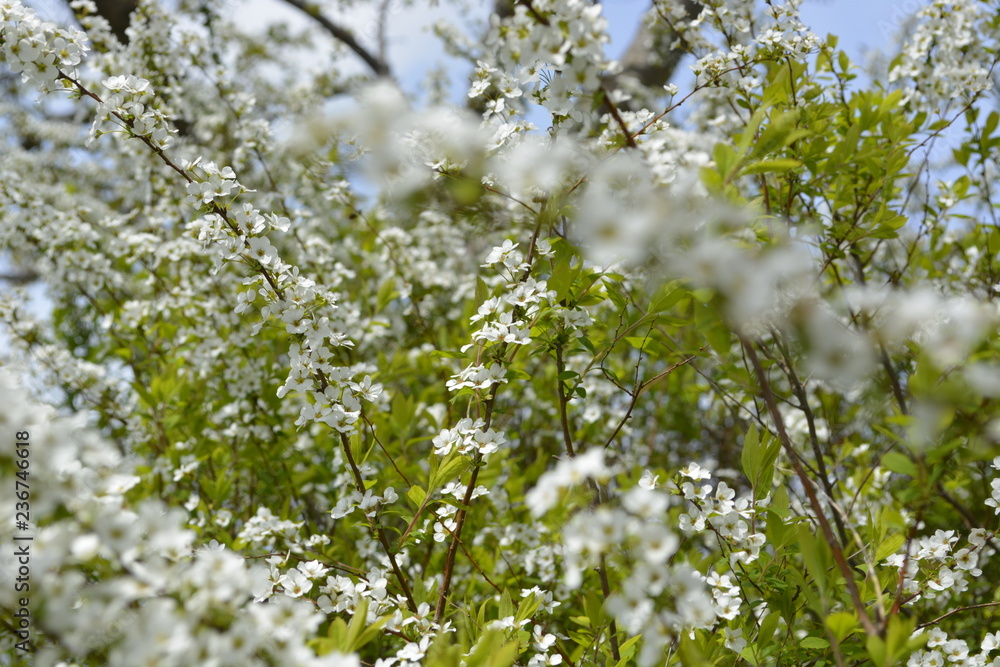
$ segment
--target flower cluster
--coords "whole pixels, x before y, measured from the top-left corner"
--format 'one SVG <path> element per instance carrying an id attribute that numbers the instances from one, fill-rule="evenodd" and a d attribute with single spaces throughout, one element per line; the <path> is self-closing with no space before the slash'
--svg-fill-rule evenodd
<path id="1" fill-rule="evenodd" d="M 768 499 L 754 501 L 752 497 L 736 498 L 735 491 L 724 482 L 719 482 L 714 490 L 710 484 L 697 484 L 699 480 L 707 478 L 708 472 L 696 465 L 681 470 L 681 475 L 692 480 L 678 484 L 674 492 L 683 497 L 687 504 L 686 512 L 680 515 L 679 525 L 684 532 L 699 533 L 710 527 L 729 548 L 729 559 L 734 568 L 737 562 L 748 564 L 759 558 L 761 549 L 766 540 L 765 535 L 754 530 L 757 508 L 766 507 Z"/>
<path id="2" fill-rule="evenodd" d="M 989 22 L 989 11 L 983 3 L 972 0 L 959 0 L 948 2 L 933 2 L 918 12 L 919 23 L 906 42 L 899 61 L 889 72 L 889 81 L 908 82 L 904 87 L 906 98 L 922 109 L 937 111 L 958 97 L 964 99 L 989 87 L 989 73 L 995 60 L 983 39 L 980 25 Z"/>
<path id="3" fill-rule="evenodd" d="M 89 136 L 92 140 L 109 131 L 125 130 L 130 136 L 142 137 L 149 141 L 152 147 L 161 151 L 170 147 L 174 130 L 169 128 L 165 114 L 155 106 L 155 99 L 149 81 L 131 75 L 110 77 L 103 82 L 103 86 L 111 92 L 103 98 L 99 113 L 94 122 Z"/>
<path id="4" fill-rule="evenodd" d="M 184 527 L 184 512 L 151 500 L 135 504 L 126 501 L 126 492 L 140 481 L 128 463 L 96 433 L 83 427 L 78 418 L 62 419 L 26 401 L 8 372 L 0 375 L 0 394 L 6 407 L 0 418 L 4 430 L 30 433 L 31 446 L 47 453 L 30 462 L 31 518 L 39 527 L 33 550 L 31 591 L 34 607 L 48 609 L 42 629 L 47 637 L 37 656 L 38 664 L 51 665 L 61 661 L 84 662 L 102 654 L 107 665 L 133 665 L 137 661 L 179 664 L 220 662 L 262 666 L 271 662 L 310 665 L 357 664 L 354 658 L 332 654 L 319 659 L 306 643 L 323 619 L 311 606 L 285 597 L 270 604 L 254 603 L 251 592 L 267 585 L 268 572 L 248 563 L 229 549 L 215 548 L 193 550 L 195 534 Z M 9 609 L 17 607 L 16 592 L 10 586 L 0 594 L 0 604 Z M 12 448 L 0 458 L 0 466 L 13 477 L 15 460 Z M 4 571 L 18 570 L 11 551 L 3 556 Z M 83 569 L 102 574 L 99 583 L 81 574 Z M 5 539 L 12 539 L 14 521 L 5 522 Z"/>
<path id="5" fill-rule="evenodd" d="M 43 92 L 58 88 L 56 82 L 61 74 L 73 76 L 88 48 L 84 34 L 79 30 L 62 28 L 52 23 L 38 19 L 34 11 L 17 1 L 0 3 L 0 54 L 12 71 L 21 74 L 23 82 L 30 82 Z"/>
<path id="6" fill-rule="evenodd" d="M 484 420 L 474 420 L 470 418 L 462 418 L 452 429 L 443 429 L 438 435 L 433 438 L 434 451 L 438 456 L 445 457 L 454 450 L 464 455 L 477 454 L 481 456 L 487 456 L 497 451 L 506 441 L 505 436 L 491 428 L 484 429 L 485 424 Z"/>
<path id="7" fill-rule="evenodd" d="M 903 552 L 890 555 L 886 559 L 887 564 L 900 570 L 902 578 L 902 591 L 913 601 L 953 596 L 963 592 L 968 588 L 970 578 L 979 577 L 982 573 L 980 566 L 995 553 L 994 538 L 996 533 L 981 528 L 971 529 L 966 537 L 967 545 L 959 549 L 954 549 L 960 539 L 954 530 L 936 530 L 934 534 L 907 543 Z M 1000 456 L 993 461 L 993 468 L 1000 471 Z M 997 504 L 995 497 L 984 502 L 991 507 Z M 1000 486 L 993 479 L 993 488 Z"/>
<path id="8" fill-rule="evenodd" d="M 582 110 L 599 87 L 601 74 L 611 65 L 604 56 L 604 43 L 608 41 L 606 20 L 601 16 L 602 7 L 577 0 L 545 0 L 533 4 L 530 11 L 527 6 L 516 4 L 513 15 L 503 20 L 494 17 L 486 43 L 496 56 L 495 66 L 480 60 L 476 73 L 476 79 L 469 91 L 469 97 L 477 97 L 491 90 L 497 91 L 490 112 L 498 114 L 504 110 L 504 99 L 508 103 L 528 95 L 544 106 L 556 117 L 571 117 L 578 122 L 584 122 L 588 116 Z M 542 77 L 546 70 L 553 72 L 554 76 Z"/>

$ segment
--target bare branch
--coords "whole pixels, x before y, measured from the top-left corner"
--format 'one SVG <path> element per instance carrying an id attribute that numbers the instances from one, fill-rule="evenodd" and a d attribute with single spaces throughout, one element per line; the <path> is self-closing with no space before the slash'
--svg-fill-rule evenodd
<path id="1" fill-rule="evenodd" d="M 374 55 L 359 43 L 348 29 L 334 22 L 321 13 L 320 9 L 317 5 L 299 0 L 283 0 L 288 4 L 298 9 L 321 25 L 330 35 L 344 44 L 367 64 L 377 76 L 391 77 L 389 65 L 382 59 Z"/>
<path id="2" fill-rule="evenodd" d="M 10 273 L 0 274 L 0 281 L 7 282 L 16 285 L 23 285 L 32 283 L 39 280 L 40 276 L 32 270 L 20 273 Z"/>

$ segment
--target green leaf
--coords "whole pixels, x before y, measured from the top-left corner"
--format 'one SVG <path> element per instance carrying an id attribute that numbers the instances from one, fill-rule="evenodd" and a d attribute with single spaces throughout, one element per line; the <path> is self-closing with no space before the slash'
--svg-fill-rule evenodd
<path id="1" fill-rule="evenodd" d="M 798 160 L 785 158 L 779 158 L 777 159 L 765 160 L 749 164 L 742 169 L 742 175 L 752 175 L 766 173 L 779 173 L 788 171 L 802 166 L 802 162 Z"/>
<path id="2" fill-rule="evenodd" d="M 904 535 L 898 533 L 889 536 L 881 542 L 876 551 L 874 560 L 875 564 L 883 562 L 889 556 L 899 551 L 906 539 Z"/>
<path id="3" fill-rule="evenodd" d="M 708 667 L 713 664 L 705 655 L 696 639 L 692 639 L 688 633 L 682 633 L 679 648 L 679 653 L 681 664 L 685 667 Z"/>
<path id="4" fill-rule="evenodd" d="M 491 288 L 486 283 L 481 276 L 477 276 L 476 281 L 476 286 L 475 303 L 480 304 L 485 301 L 491 296 L 492 292 Z"/>
<path id="5" fill-rule="evenodd" d="M 592 627 L 598 627 L 604 623 L 606 619 L 606 615 L 604 610 L 602 598 L 593 593 L 586 597 L 584 604 L 584 610 L 590 621 Z"/>
<path id="6" fill-rule="evenodd" d="M 556 302 L 562 302 L 569 296 L 572 285 L 579 274 L 582 266 L 572 267 L 572 261 L 575 255 L 571 246 L 560 239 L 560 243 L 553 243 L 553 249 L 555 256 L 551 274 L 547 281 L 547 288 L 556 292 Z"/>
<path id="7" fill-rule="evenodd" d="M 904 656 L 909 650 L 910 639 L 918 621 L 914 618 L 904 618 L 897 614 L 890 617 L 885 642 L 887 664 L 894 664 Z"/>
<path id="8" fill-rule="evenodd" d="M 415 485 L 410 487 L 406 494 L 408 499 L 419 509 L 423 504 L 427 495 L 426 491 L 418 485 Z"/>
<path id="9" fill-rule="evenodd" d="M 431 358 L 449 358 L 464 359 L 468 355 L 459 351 L 433 350 L 427 355 Z"/>
<path id="10" fill-rule="evenodd" d="M 866 640 L 866 648 L 870 659 L 873 665 L 877 667 L 885 667 L 888 665 L 886 653 L 886 646 L 884 641 L 876 635 L 869 635 Z"/>
<path id="11" fill-rule="evenodd" d="M 328 637 L 333 643 L 335 648 L 346 651 L 348 631 L 348 624 L 341 618 L 336 618 L 331 623 L 328 630 Z"/>
<path id="12" fill-rule="evenodd" d="M 628 299 L 623 290 L 620 283 L 605 276 L 603 281 L 606 292 L 619 311 L 623 311 L 627 309 Z"/>
<path id="13" fill-rule="evenodd" d="M 915 478 L 919 478 L 920 474 L 917 466 L 908 456 L 896 451 L 892 451 L 883 456 L 881 463 L 883 467 L 893 472 L 906 475 Z"/>
<path id="14" fill-rule="evenodd" d="M 773 478 L 774 465 L 780 452 L 780 442 L 768 433 L 761 438 L 755 425 L 751 425 L 745 438 L 741 454 L 741 461 L 744 471 L 754 490 L 755 499 L 763 498 L 770 492 Z"/>
<path id="15" fill-rule="evenodd" d="M 746 154 L 755 140 L 758 130 L 766 118 L 768 107 L 762 104 L 754 113 L 741 134 L 738 145 L 739 154 Z"/>
<path id="16" fill-rule="evenodd" d="M 713 157 L 718 173 L 722 175 L 726 181 L 729 181 L 733 173 L 739 168 L 741 161 L 739 154 L 730 145 L 721 142 L 716 144 L 713 150 Z"/>
<path id="17" fill-rule="evenodd" d="M 751 423 L 744 440 L 741 456 L 741 461 L 745 475 L 752 482 L 756 479 L 760 469 L 762 461 L 762 456 L 759 445 L 759 434 L 756 425 Z"/>
<path id="18" fill-rule="evenodd" d="M 820 650 L 829 648 L 829 641 L 823 638 L 815 636 L 807 636 L 799 642 L 800 647 L 807 649 L 816 649 Z"/>
<path id="19" fill-rule="evenodd" d="M 520 647 L 519 642 L 513 641 L 505 644 L 497 651 L 494 651 L 490 656 L 487 667 L 509 667 L 515 663 Z"/>
<path id="20" fill-rule="evenodd" d="M 635 349 L 644 350 L 650 346 L 652 342 L 651 338 L 647 336 L 628 336 L 623 339 Z"/>
<path id="21" fill-rule="evenodd" d="M 996 111 L 992 111 L 988 116 L 984 126 L 982 135 L 987 137 L 991 135 L 997 127 L 1000 120 L 1000 114 Z"/>
<path id="22" fill-rule="evenodd" d="M 760 629 L 757 635 L 757 644 L 762 652 L 771 643 L 781 618 L 779 613 L 768 613 L 760 623 Z"/>
<path id="23" fill-rule="evenodd" d="M 503 635 L 499 630 L 487 630 L 481 637 L 472 653 L 466 661 L 466 667 L 509 667 L 516 659 L 519 646 L 517 641 L 505 643 Z"/>
<path id="24" fill-rule="evenodd" d="M 633 656 L 636 650 L 638 641 L 642 638 L 642 635 L 637 635 L 625 641 L 619 648 L 619 655 L 621 656 L 621 660 L 617 663 L 615 667 L 625 667 L 625 665 L 630 664 Z"/>
<path id="25" fill-rule="evenodd" d="M 380 312 L 385 309 L 388 304 L 398 296 L 394 277 L 383 282 L 378 291 L 376 298 L 376 312 Z"/>
<path id="26" fill-rule="evenodd" d="M 827 589 L 827 554 L 829 547 L 821 540 L 813 534 L 808 524 L 803 523 L 798 526 L 799 547 L 807 570 L 814 580 L 818 590 L 821 594 Z"/>
<path id="27" fill-rule="evenodd" d="M 695 310 L 695 322 L 697 329 L 701 331 L 714 351 L 724 357 L 729 354 L 731 346 L 731 334 L 728 328 L 719 316 L 718 312 L 712 306 L 697 306 Z M 694 294 L 697 299 L 697 290 Z"/>
<path id="28" fill-rule="evenodd" d="M 800 116 L 800 110 L 794 110 L 772 114 L 770 121 L 755 144 L 749 158 L 753 160 L 781 149 L 798 139 L 808 135 L 807 131 L 795 129 Z"/>
<path id="29" fill-rule="evenodd" d="M 469 467 L 470 463 L 469 458 L 459 454 L 452 454 L 449 458 L 442 462 L 440 466 L 432 476 L 430 488 L 436 489 L 459 476 Z"/>
<path id="30" fill-rule="evenodd" d="M 519 605 L 514 619 L 519 622 L 529 619 L 537 610 L 541 603 L 542 599 L 539 595 L 533 594 L 522 600 Z"/>
<path id="31" fill-rule="evenodd" d="M 515 610 L 509 591 L 505 589 L 502 594 L 499 609 L 499 616 L 501 619 L 514 616 Z"/>
<path id="32" fill-rule="evenodd" d="M 471 506 L 464 503 L 462 501 L 450 496 L 446 496 L 439 499 L 438 502 L 441 504 L 455 507 L 462 510 L 467 511 L 467 512 L 471 510 Z"/>
<path id="33" fill-rule="evenodd" d="M 825 624 L 834 635 L 839 643 L 841 641 L 860 626 L 854 613 L 845 612 L 837 612 L 832 614 L 825 619 Z"/>
<path id="34" fill-rule="evenodd" d="M 790 543 L 793 533 L 791 528 L 779 514 L 772 509 L 767 509 L 767 514 L 766 535 L 773 548 L 777 549 Z M 784 491 L 783 487 L 779 489 L 779 493 Z"/>
<path id="35" fill-rule="evenodd" d="M 680 281 L 672 281 L 659 287 L 654 294 L 652 298 L 648 313 L 653 314 L 662 312 L 673 306 L 685 296 L 689 293 L 680 286 Z"/>
<path id="36" fill-rule="evenodd" d="M 355 609 L 354 614 L 348 627 L 344 649 L 349 652 L 354 652 L 357 648 L 356 643 L 362 632 L 367 622 L 367 615 L 369 607 L 369 598 L 360 597 Z"/>

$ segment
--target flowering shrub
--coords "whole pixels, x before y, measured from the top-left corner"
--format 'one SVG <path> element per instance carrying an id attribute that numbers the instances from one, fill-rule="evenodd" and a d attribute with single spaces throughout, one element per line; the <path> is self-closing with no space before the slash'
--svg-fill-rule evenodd
<path id="1" fill-rule="evenodd" d="M 798 19 L 798 2 L 653 1 L 645 27 L 692 55 L 693 83 L 649 86 L 605 57 L 602 6 L 581 0 L 520 0 L 475 36 L 438 26 L 451 48 L 470 62 L 469 108 L 412 105 L 394 85 L 387 64 L 317 8 L 289 0 L 326 32 L 301 36 L 276 29 L 264 44 L 240 32 L 218 0 L 172 5 L 140 0 L 120 31 L 88 0 L 71 2 L 82 30 L 45 23 L 17 0 L 0 0 L 0 52 L 7 67 L 0 146 L 0 236 L 7 259 L 44 282 L 53 313 L 38 319 L 21 288 L 0 293 L 0 320 L 11 344 L 0 384 L 4 513 L 1 599 L 4 659 L 42 665 L 469 665 L 1000 665 L 997 517 L 1000 512 L 1000 309 L 1000 229 L 994 199 L 1000 114 L 987 108 L 1000 48 L 1000 15 L 994 2 L 936 0 L 920 11 L 883 78 L 864 83 L 834 37 L 820 38 Z M 301 40 L 333 37 L 379 75 L 376 80 L 291 67 L 285 53 Z M 17 523 L 16 479 L 30 485 L 30 525 Z M 10 546 L 32 535 L 29 580 Z M 326 102 L 346 89 L 356 103 L 335 113 Z M 31 434 L 30 467 L 12 443 Z M 552 119 L 547 133 L 533 125 L 540 110 Z"/>

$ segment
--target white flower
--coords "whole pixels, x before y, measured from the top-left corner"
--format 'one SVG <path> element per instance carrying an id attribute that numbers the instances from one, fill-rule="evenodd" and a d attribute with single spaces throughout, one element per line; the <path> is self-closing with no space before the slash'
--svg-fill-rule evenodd
<path id="1" fill-rule="evenodd" d="M 298 570 L 290 570 L 287 574 L 282 576 L 278 581 L 278 585 L 282 586 L 284 594 L 294 598 L 300 597 L 311 590 L 313 584 L 304 573 Z"/>
<path id="2" fill-rule="evenodd" d="M 272 266 L 277 259 L 277 251 L 266 237 L 253 237 L 248 240 L 249 250 L 248 254 L 253 259 L 265 266 Z"/>
<path id="3" fill-rule="evenodd" d="M 357 506 L 358 497 L 356 492 L 353 493 L 341 499 L 331 511 L 330 513 L 333 519 L 338 519 L 343 518 L 352 512 Z"/>
<path id="4" fill-rule="evenodd" d="M 680 470 L 680 474 L 695 481 L 711 478 L 711 472 L 706 469 L 701 467 L 699 464 L 692 462 Z"/>
<path id="5" fill-rule="evenodd" d="M 508 239 L 504 241 L 501 246 L 494 247 L 481 266 L 486 267 L 490 267 L 498 263 L 507 263 L 515 251 L 519 244 L 515 243 Z"/>
<path id="6" fill-rule="evenodd" d="M 743 632 L 742 628 L 732 629 L 728 628 L 724 628 L 724 645 L 731 650 L 740 654 L 747 645 L 746 641 L 743 637 Z"/>
<path id="7" fill-rule="evenodd" d="M 659 476 L 654 474 L 649 470 L 645 470 L 638 484 L 640 488 L 649 489 L 653 489 L 656 487 Z"/>
<path id="8" fill-rule="evenodd" d="M 991 493 L 991 497 L 985 500 L 985 505 L 995 508 L 995 514 L 1000 514 L 1000 478 L 996 478 L 991 481 L 990 485 L 992 490 Z"/>
<path id="9" fill-rule="evenodd" d="M 958 639 L 952 639 L 945 643 L 943 650 L 945 656 L 950 662 L 963 663 L 968 656 L 969 647 L 965 641 Z"/>
<path id="10" fill-rule="evenodd" d="M 329 570 L 329 569 L 316 560 L 305 562 L 300 562 L 297 567 L 297 568 L 302 574 L 310 579 L 314 579 L 325 575 Z"/>

